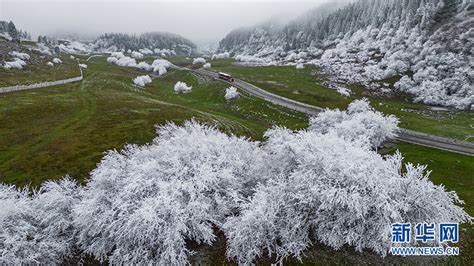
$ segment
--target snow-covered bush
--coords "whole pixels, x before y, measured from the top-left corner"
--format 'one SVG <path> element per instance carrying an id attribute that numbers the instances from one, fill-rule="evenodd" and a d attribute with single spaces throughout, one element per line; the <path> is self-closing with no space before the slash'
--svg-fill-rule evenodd
<path id="1" fill-rule="evenodd" d="M 42 43 L 37 43 L 37 48 L 34 48 L 33 50 L 38 52 L 44 55 L 52 56 L 52 53 L 50 48 L 44 44 Z"/>
<path id="2" fill-rule="evenodd" d="M 205 64 L 206 62 L 207 61 L 203 58 L 199 57 L 200 58 L 194 58 L 193 60 L 193 64 Z"/>
<path id="3" fill-rule="evenodd" d="M 53 63 L 57 64 L 61 64 L 62 62 L 62 60 L 58 58 L 53 58 Z"/>
<path id="4" fill-rule="evenodd" d="M 395 116 L 391 115 L 386 116 L 370 107 L 369 103 L 367 99 L 363 99 L 361 100 L 356 100 L 349 105 L 347 111 L 341 111 L 337 109 L 333 110 L 327 110 L 317 116 L 310 119 L 310 130 L 324 134 L 331 133 L 331 132 L 347 140 L 354 140 L 359 139 L 368 142 L 372 148 L 377 148 L 388 138 L 392 138 L 396 135 L 398 128 L 398 120 Z"/>
<path id="5" fill-rule="evenodd" d="M 101 261 L 107 260 L 112 264 L 134 264 L 179 265 L 185 264 L 190 253 L 186 246 L 186 240 L 193 240 L 199 243 L 212 244 L 216 237 L 213 232 L 213 226 L 219 226 L 224 222 L 225 218 L 238 210 L 240 201 L 250 192 L 248 188 L 253 186 L 260 178 L 256 170 L 260 164 L 261 152 L 254 142 L 221 133 L 214 128 L 200 125 L 194 122 L 186 122 L 182 128 L 172 124 L 158 128 L 158 137 L 150 144 L 143 146 L 129 145 L 122 152 L 110 151 L 92 173 L 91 178 L 85 189 L 81 203 L 75 207 L 75 222 L 80 230 L 79 241 L 83 250 Z"/>
<path id="6" fill-rule="evenodd" d="M 48 62 L 45 64 L 52 67 L 53 65 L 54 67 L 54 63 L 50 62 Z"/>
<path id="7" fill-rule="evenodd" d="M 230 58 L 230 54 L 227 52 L 222 52 L 224 53 L 213 54 L 211 58 L 211 60 L 221 59 L 225 59 Z"/>
<path id="8" fill-rule="evenodd" d="M 203 68 L 207 69 L 211 68 L 211 63 L 205 63 L 203 66 Z"/>
<path id="9" fill-rule="evenodd" d="M 443 186 L 434 185 L 429 179 L 424 166 L 406 164 L 406 170 L 402 171 L 402 156 L 398 153 L 392 156 L 384 157 L 372 150 L 366 142 L 358 140 L 348 140 L 339 136 L 333 132 L 323 134 L 313 131 L 292 132 L 288 130 L 277 128 L 266 133 L 267 140 L 262 148 L 269 154 L 268 161 L 278 163 L 270 166 L 273 173 L 265 184 L 257 186 L 255 194 L 243 205 L 240 215 L 229 218 L 223 226 L 228 246 L 227 255 L 242 264 L 252 263 L 255 258 L 267 255 L 276 255 L 279 261 L 289 256 L 301 257 L 304 250 L 315 243 L 323 243 L 337 250 L 345 245 L 353 246 L 359 251 L 370 249 L 385 256 L 391 244 L 390 238 L 391 224 L 402 221 L 413 224 L 423 222 L 437 223 L 441 221 L 464 222 L 473 220 L 461 208 L 454 204 L 461 202 L 454 192 L 446 192 Z"/>
<path id="10" fill-rule="evenodd" d="M 135 59 L 124 55 L 122 52 L 113 52 L 110 57 L 107 58 L 107 62 L 109 63 L 119 65 L 117 66 L 136 67 L 137 65 Z"/>
<path id="11" fill-rule="evenodd" d="M 146 71 L 150 71 L 157 72 L 160 76 L 167 73 L 167 69 L 171 67 L 171 63 L 169 61 L 162 59 L 155 59 L 151 65 L 144 61 L 137 64 L 135 59 L 130 57 L 125 56 L 122 52 L 113 52 L 110 57 L 107 58 L 107 62 L 121 66 L 134 67 L 145 70 Z"/>
<path id="12" fill-rule="evenodd" d="M 184 82 L 179 81 L 175 84 L 174 89 L 176 93 L 187 93 L 191 92 L 192 88 L 192 86 L 189 86 Z"/>
<path id="13" fill-rule="evenodd" d="M 304 69 L 304 64 L 300 63 L 299 63 L 298 64 L 297 63 L 295 67 L 297 68 L 295 69 Z"/>
<path id="14" fill-rule="evenodd" d="M 141 53 L 136 51 L 132 51 L 134 52 L 131 52 L 131 57 L 137 59 L 141 59 L 145 56 Z"/>
<path id="15" fill-rule="evenodd" d="M 83 69 L 87 69 L 88 66 L 85 64 L 79 64 L 79 67 Z"/>
<path id="16" fill-rule="evenodd" d="M 144 49 L 139 49 L 139 52 L 143 55 L 141 56 L 146 55 L 152 55 L 154 52 L 151 50 L 147 48 L 142 48 Z"/>
<path id="17" fill-rule="evenodd" d="M 161 59 L 157 59 L 153 61 L 152 66 L 153 72 L 158 72 L 160 76 L 167 73 L 167 69 L 171 67 L 171 63 L 167 60 Z"/>
<path id="18" fill-rule="evenodd" d="M 152 81 L 152 80 L 149 75 L 144 75 L 142 76 L 138 76 L 134 79 L 133 80 L 134 84 L 141 87 L 145 87 L 145 85 L 151 83 Z"/>
<path id="19" fill-rule="evenodd" d="M 235 58 L 236 61 L 243 62 L 258 63 L 262 63 L 262 64 L 266 62 L 265 59 L 254 56 L 248 55 L 237 55 Z"/>
<path id="20" fill-rule="evenodd" d="M 236 88 L 232 86 L 228 88 L 226 88 L 226 92 L 224 97 L 225 97 L 226 100 L 232 100 L 237 99 L 241 96 L 240 95 Z"/>
<path id="21" fill-rule="evenodd" d="M 12 61 L 8 61 L 4 62 L 3 68 L 6 69 L 10 69 L 14 68 L 19 69 L 23 69 L 24 66 L 26 66 L 26 62 L 21 59 L 17 58 L 16 58 Z"/>
<path id="22" fill-rule="evenodd" d="M 70 59 L 74 60 L 76 58 L 72 55 L 70 55 Z"/>
<path id="23" fill-rule="evenodd" d="M 14 51 L 9 53 L 9 54 L 13 57 L 23 60 L 28 60 L 30 59 L 30 55 L 26 53 L 23 53 Z"/>
<path id="24" fill-rule="evenodd" d="M 69 177 L 57 182 L 49 181 L 43 184 L 40 189 L 30 196 L 27 190 L 19 190 L 11 186 L 0 184 L 0 226 L 0 264 L 5 265 L 34 264 L 59 264 L 72 255 L 76 232 L 72 224 L 73 220 L 71 212 L 73 206 L 79 201 L 78 185 Z"/>

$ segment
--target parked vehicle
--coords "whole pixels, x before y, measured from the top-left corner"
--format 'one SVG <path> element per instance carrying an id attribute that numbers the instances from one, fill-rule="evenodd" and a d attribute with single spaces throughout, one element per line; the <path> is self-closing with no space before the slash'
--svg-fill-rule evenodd
<path id="1" fill-rule="evenodd" d="M 218 78 L 221 79 L 231 82 L 234 82 L 234 78 L 231 75 L 221 72 L 218 73 Z"/>

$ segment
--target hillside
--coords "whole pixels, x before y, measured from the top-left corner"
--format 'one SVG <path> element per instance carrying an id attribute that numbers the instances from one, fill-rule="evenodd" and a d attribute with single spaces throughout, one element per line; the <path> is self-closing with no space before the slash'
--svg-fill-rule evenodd
<path id="1" fill-rule="evenodd" d="M 156 32 L 152 32 L 146 33 L 137 36 L 133 35 L 118 33 L 110 33 L 102 35 L 94 41 L 95 50 L 102 52 L 109 52 L 135 50 L 141 50 L 145 52 L 149 49 L 149 53 L 158 53 L 162 50 L 168 50 L 177 55 L 191 55 L 196 49 L 196 45 L 189 40 L 176 34 Z"/>
<path id="2" fill-rule="evenodd" d="M 219 52 L 228 51 L 235 55 L 249 55 L 268 59 L 264 62 L 296 63 L 309 62 L 320 66 L 333 77 L 335 83 L 359 83 L 376 90 L 398 90 L 411 93 L 416 101 L 427 104 L 448 106 L 470 110 L 474 107 L 473 71 L 471 66 L 473 51 L 474 4 L 468 0 L 361 0 L 338 9 L 326 6 L 317 9 L 286 25 L 263 24 L 252 28 L 240 29 L 230 32 L 220 43 Z M 395 86 L 372 82 L 392 78 Z"/>

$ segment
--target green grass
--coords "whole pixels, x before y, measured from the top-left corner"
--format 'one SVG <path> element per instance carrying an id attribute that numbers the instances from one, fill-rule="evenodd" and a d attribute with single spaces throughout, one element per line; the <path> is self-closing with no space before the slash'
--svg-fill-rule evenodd
<path id="1" fill-rule="evenodd" d="M 96 57 L 87 62 L 88 68 L 82 82 L 42 89 L 0 94 L 0 136 L 0 181 L 20 185 L 30 184 L 36 186 L 48 179 L 56 179 L 68 174 L 77 179 L 83 181 L 100 160 L 104 151 L 121 148 L 127 143 L 142 144 L 151 141 L 155 134 L 154 125 L 172 121 L 179 123 L 192 118 L 216 124 L 224 131 L 261 139 L 263 131 L 275 124 L 283 125 L 293 128 L 301 128 L 307 126 L 307 118 L 303 115 L 262 101 L 253 97 L 244 96 L 234 102 L 229 103 L 224 100 L 224 90 L 227 86 L 224 82 L 200 80 L 187 72 L 172 72 L 163 78 L 155 79 L 144 91 L 132 85 L 132 78 L 145 73 L 136 69 L 121 67 L 105 63 L 105 57 Z M 193 91 L 188 94 L 178 95 L 173 92 L 174 82 L 181 80 L 193 86 Z"/>
<path id="2" fill-rule="evenodd" d="M 188 66 L 192 64 L 193 58 L 184 56 L 172 56 L 163 58 L 169 61 L 175 65 L 182 67 L 184 67 Z"/>
<path id="3" fill-rule="evenodd" d="M 25 51 L 30 55 L 30 60 L 24 60 L 28 64 L 22 69 L 4 69 L 0 67 L 0 87 L 16 85 L 26 85 L 36 83 L 70 78 L 80 76 L 79 68 L 76 60 L 70 59 L 69 55 L 57 56 L 64 62 L 61 64 L 54 64 L 54 66 L 49 66 L 45 64 L 53 59 L 53 57 L 44 57 L 36 52 Z M 6 60 L 14 60 L 10 58 Z"/>
<path id="4" fill-rule="evenodd" d="M 387 97 L 383 97 L 371 95 L 361 86 L 351 85 L 354 94 L 350 97 L 345 97 L 333 90 L 321 85 L 324 80 L 317 68 L 308 65 L 304 69 L 298 70 L 292 66 L 281 66 L 247 67 L 233 65 L 231 59 L 215 60 L 211 62 L 213 68 L 231 74 L 237 78 L 244 80 L 273 93 L 295 100 L 320 107 L 345 109 L 351 101 L 364 97 L 368 98 L 376 109 L 388 114 L 393 114 L 400 118 L 401 127 L 430 134 L 474 142 L 474 112 L 449 109 L 445 111 L 434 110 L 429 106 L 418 103 L 413 103 L 409 95 L 398 94 Z"/>

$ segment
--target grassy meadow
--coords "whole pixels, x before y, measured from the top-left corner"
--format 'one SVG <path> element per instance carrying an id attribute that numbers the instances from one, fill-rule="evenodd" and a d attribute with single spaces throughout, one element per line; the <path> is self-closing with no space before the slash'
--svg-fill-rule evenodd
<path id="1" fill-rule="evenodd" d="M 304 115 L 244 94 L 238 100 L 229 102 L 224 99 L 226 83 L 197 75 L 187 71 L 172 70 L 164 76 L 155 79 L 143 89 L 133 86 L 132 79 L 139 75 L 148 74 L 140 70 L 107 64 L 104 57 L 96 57 L 85 63 L 85 57 L 80 57 L 81 62 L 88 65 L 83 81 L 49 88 L 0 94 L 0 181 L 11 184 L 37 186 L 48 179 L 57 179 L 68 174 L 81 182 L 85 182 L 90 172 L 101 159 L 105 151 L 122 148 L 127 144 L 142 144 L 150 142 L 155 136 L 155 126 L 171 121 L 179 124 L 190 119 L 211 123 L 226 132 L 262 141 L 263 132 L 276 124 L 298 130 L 307 126 L 308 118 Z M 355 96 L 346 98 L 320 84 L 323 79 L 315 68 L 307 67 L 301 71 L 291 67 L 268 67 L 248 68 L 232 65 L 232 59 L 210 61 L 214 68 L 226 72 L 277 94 L 307 103 L 330 108 L 344 108 L 354 99 L 365 96 L 362 88 L 354 87 Z M 393 142 L 380 152 L 391 155 L 397 149 L 401 151 L 406 161 L 428 165 L 427 169 L 432 171 L 430 178 L 435 184 L 442 184 L 449 190 L 455 190 L 464 201 L 466 211 L 474 217 L 474 161 L 472 157 L 400 142 Z M 428 106 L 412 103 L 403 97 L 381 98 L 369 96 L 374 106 L 383 112 L 397 115 L 401 120 L 401 126 L 419 131 L 462 139 L 473 133 L 470 125 L 474 123 L 473 113 L 455 111 L 431 112 Z M 384 259 L 375 254 L 368 252 L 362 254 L 349 247 L 336 251 L 322 245 L 316 245 L 307 251 L 303 264 L 413 264 L 439 262 L 443 264 L 467 264 L 474 259 L 474 230 L 472 226 L 461 225 L 461 256 L 454 258 L 414 258 L 388 257 Z M 192 247 L 198 253 L 192 257 L 193 264 L 234 264 L 225 259 L 225 239 L 221 234 L 214 246 L 196 245 Z M 11 84 L 15 82 L 37 82 L 50 80 L 48 73 L 31 65 L 31 70 L 36 76 L 25 74 L 31 72 L 5 73 L 0 70 L 0 84 Z M 77 76 L 77 63 L 64 58 L 64 67 L 71 65 L 71 72 L 59 72 L 52 78 Z M 192 86 L 192 92 L 185 94 L 176 94 L 172 88 L 177 81 L 183 81 Z M 170 61 L 181 66 L 187 66 L 193 61 L 184 57 L 172 57 Z M 257 264 L 269 264 L 270 260 L 264 257 Z M 298 264 L 297 260 L 290 258 L 288 264 Z"/>
<path id="2" fill-rule="evenodd" d="M 245 95 L 235 102 L 227 102 L 224 98 L 226 84 L 220 81 L 208 80 L 193 75 L 186 71 L 173 71 L 161 78 L 154 79 L 144 90 L 133 85 L 132 78 L 145 73 L 136 69 L 121 67 L 105 63 L 105 57 L 97 57 L 89 60 L 84 80 L 80 82 L 42 89 L 0 94 L 0 136 L 0 181 L 18 185 L 31 185 L 36 186 L 48 179 L 55 179 L 68 175 L 83 181 L 100 160 L 104 152 L 111 149 L 120 149 L 127 144 L 143 144 L 151 141 L 155 135 L 155 126 L 170 121 L 181 123 L 192 118 L 217 125 L 220 129 L 240 135 L 260 139 L 264 131 L 274 125 L 284 125 L 291 128 L 301 128 L 307 126 L 307 116 Z M 184 81 L 193 87 L 192 92 L 187 94 L 175 94 L 173 87 L 176 81 Z"/>
<path id="3" fill-rule="evenodd" d="M 438 109 L 418 103 L 413 103 L 409 95 L 397 94 L 389 97 L 375 96 L 361 86 L 355 85 L 350 86 L 354 94 L 349 97 L 344 97 L 337 92 L 322 85 L 325 79 L 317 68 L 312 66 L 307 66 L 303 69 L 297 69 L 293 66 L 280 66 L 246 67 L 233 64 L 232 59 L 222 59 L 210 61 L 214 69 L 225 72 L 275 94 L 309 104 L 325 108 L 334 108 L 345 109 L 351 101 L 364 97 L 368 98 L 376 109 L 387 114 L 393 114 L 400 118 L 400 127 L 430 134 L 474 142 L 474 112 L 442 108 Z"/>

